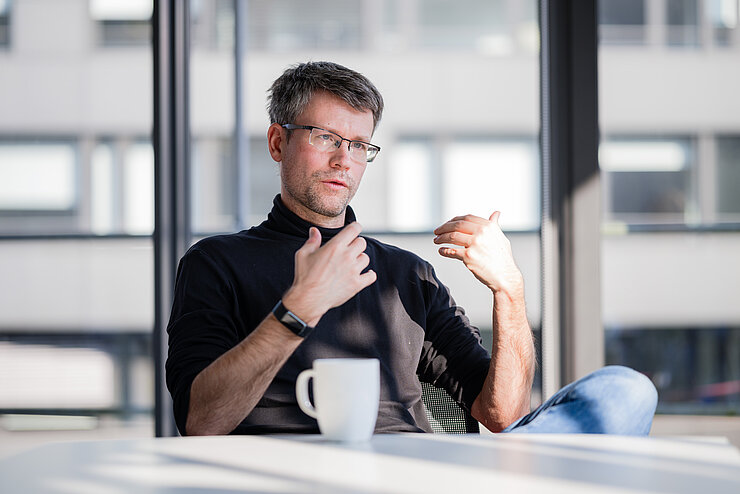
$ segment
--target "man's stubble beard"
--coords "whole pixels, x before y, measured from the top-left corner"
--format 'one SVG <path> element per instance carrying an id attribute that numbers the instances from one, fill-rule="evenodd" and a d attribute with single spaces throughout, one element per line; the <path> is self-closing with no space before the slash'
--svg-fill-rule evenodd
<path id="1" fill-rule="evenodd" d="M 297 201 L 306 208 L 313 212 L 326 217 L 334 218 L 343 214 L 347 206 L 355 194 L 357 189 L 354 180 L 348 175 L 316 171 L 306 180 L 294 185 L 291 181 L 283 181 L 287 192 Z M 347 184 L 347 188 L 334 194 L 322 194 L 319 190 L 322 186 L 321 181 L 328 179 L 340 179 Z M 344 194 L 344 199 L 338 199 L 339 194 Z"/>

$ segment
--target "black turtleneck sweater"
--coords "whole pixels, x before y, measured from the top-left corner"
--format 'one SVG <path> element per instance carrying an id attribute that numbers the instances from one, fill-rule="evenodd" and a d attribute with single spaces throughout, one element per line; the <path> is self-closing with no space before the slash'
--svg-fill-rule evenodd
<path id="1" fill-rule="evenodd" d="M 239 434 L 293 432 L 318 433 L 317 421 L 303 413 L 297 405 L 294 386 L 298 374 L 318 358 L 350 357 L 379 359 L 381 374 L 380 402 L 376 432 L 432 431 L 422 408 L 420 379 L 446 389 L 467 411 L 481 390 L 491 358 L 481 344 L 478 330 L 470 324 L 462 308 L 456 306 L 446 287 L 439 281 L 430 264 L 409 252 L 365 236 L 370 263 L 369 268 L 377 272 L 377 280 L 341 306 L 328 311 L 280 370 L 255 408 L 233 432 Z M 191 384 L 196 375 L 253 331 L 292 284 L 294 272 L 294 253 L 307 241 L 310 224 L 291 212 L 277 196 L 267 220 L 258 226 L 235 234 L 206 238 L 190 248 L 180 261 L 168 331 L 169 349 L 166 365 L 166 382 L 173 399 L 175 419 L 180 432 L 184 435 Z M 342 230 L 319 228 L 324 242 Z M 346 224 L 355 221 L 354 211 L 347 207 Z"/>

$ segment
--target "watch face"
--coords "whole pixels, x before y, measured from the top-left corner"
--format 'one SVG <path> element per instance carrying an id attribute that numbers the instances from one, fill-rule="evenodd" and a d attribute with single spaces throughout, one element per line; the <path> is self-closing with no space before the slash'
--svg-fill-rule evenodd
<path id="1" fill-rule="evenodd" d="M 285 326 L 297 335 L 303 337 L 313 329 L 291 312 L 282 304 L 280 300 L 273 310 L 273 313 L 278 320 Z"/>
<path id="2" fill-rule="evenodd" d="M 281 322 L 290 326 L 291 328 L 301 330 L 307 325 L 301 321 L 293 314 L 288 310 L 281 319 Z"/>

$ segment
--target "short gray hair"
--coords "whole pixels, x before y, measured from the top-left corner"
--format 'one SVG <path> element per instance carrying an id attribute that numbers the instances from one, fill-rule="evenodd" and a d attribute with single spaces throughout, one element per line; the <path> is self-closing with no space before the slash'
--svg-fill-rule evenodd
<path id="1" fill-rule="evenodd" d="M 382 115 L 384 103 L 381 94 L 368 78 L 355 71 L 333 62 L 320 61 L 296 64 L 288 68 L 272 85 L 268 92 L 268 101 L 267 108 L 271 122 L 280 124 L 295 123 L 295 119 L 301 114 L 316 91 L 326 91 L 336 96 L 358 111 L 372 111 L 374 124 L 373 131 L 377 127 Z"/>

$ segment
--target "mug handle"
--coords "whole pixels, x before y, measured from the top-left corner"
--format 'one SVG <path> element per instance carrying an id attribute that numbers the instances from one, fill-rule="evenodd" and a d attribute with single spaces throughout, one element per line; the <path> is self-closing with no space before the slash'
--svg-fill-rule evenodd
<path id="1" fill-rule="evenodd" d="M 304 413 L 316 419 L 318 416 L 315 408 L 311 403 L 308 392 L 308 383 L 310 379 L 314 378 L 316 373 L 314 369 L 306 369 L 299 374 L 296 383 L 296 396 L 299 407 Z"/>

